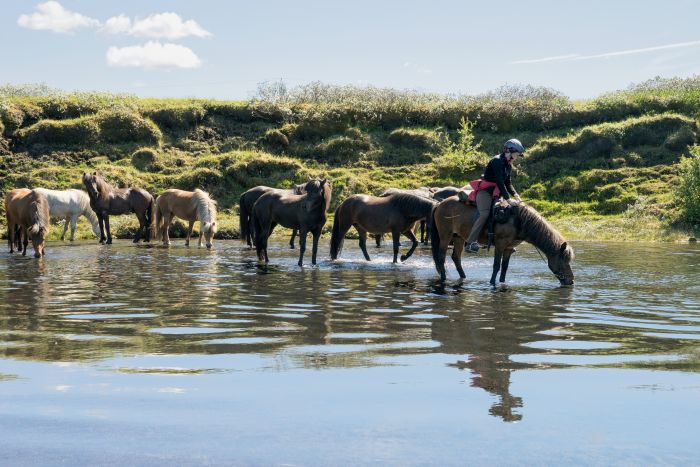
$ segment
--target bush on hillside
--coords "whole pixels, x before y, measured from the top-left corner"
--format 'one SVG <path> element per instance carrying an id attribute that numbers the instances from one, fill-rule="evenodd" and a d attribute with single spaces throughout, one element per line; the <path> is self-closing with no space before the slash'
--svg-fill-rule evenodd
<path id="1" fill-rule="evenodd" d="M 11 136 L 22 126 L 25 116 L 21 109 L 14 105 L 7 103 L 0 103 L 0 121 L 3 127 L 1 135 L 2 134 L 6 136 Z"/>
<path id="2" fill-rule="evenodd" d="M 397 147 L 401 147 L 412 148 L 420 150 L 432 150 L 437 148 L 440 141 L 435 132 L 428 130 L 401 128 L 399 128 L 392 131 L 389 135 L 388 139 L 391 144 Z"/>
<path id="3" fill-rule="evenodd" d="M 439 142 L 440 148 L 440 156 L 434 159 L 435 165 L 439 176 L 445 179 L 454 181 L 461 184 L 466 181 L 475 177 L 483 168 L 488 160 L 488 156 L 484 152 L 480 150 L 481 143 L 476 143 L 473 131 L 475 124 L 466 119 L 462 119 L 458 133 L 456 142 L 452 141 L 447 134 L 443 133 Z"/>
<path id="4" fill-rule="evenodd" d="M 676 193 L 677 203 L 682 213 L 683 218 L 687 221 L 696 224 L 700 224 L 700 147 L 694 146 L 690 156 L 682 158 L 679 167 L 679 182 L 677 186 Z"/>
<path id="5" fill-rule="evenodd" d="M 314 155 L 317 160 L 333 165 L 339 165 L 350 164 L 360 159 L 366 152 L 370 151 L 372 147 L 368 138 L 363 138 L 357 139 L 344 136 L 339 136 L 330 139 L 316 146 Z"/>
<path id="6" fill-rule="evenodd" d="M 142 171 L 157 172 L 163 169 L 163 165 L 160 160 L 158 153 L 153 148 L 141 148 L 133 153 L 131 157 L 131 162 L 133 166 Z"/>
<path id="7" fill-rule="evenodd" d="M 73 148 L 81 148 L 98 143 L 100 135 L 100 129 L 94 118 L 78 118 L 80 119 L 60 120 L 42 120 L 35 124 L 19 132 L 20 139 L 28 146 L 40 145 L 57 146 Z"/>
<path id="8" fill-rule="evenodd" d="M 109 144 L 138 143 L 148 145 L 158 145 L 162 139 L 162 134 L 156 125 L 151 121 L 134 112 L 123 109 L 102 112 L 95 117 L 100 129 L 100 141 Z"/>
<path id="9" fill-rule="evenodd" d="M 287 136 L 283 132 L 278 129 L 272 129 L 267 131 L 264 135 L 262 139 L 265 145 L 273 149 L 279 150 L 283 150 L 289 147 L 289 140 Z"/>
<path id="10" fill-rule="evenodd" d="M 202 122 L 206 115 L 206 111 L 204 107 L 196 102 L 188 105 L 167 105 L 151 109 L 144 109 L 143 113 L 157 124 L 161 128 L 168 131 L 186 131 L 191 129 Z"/>

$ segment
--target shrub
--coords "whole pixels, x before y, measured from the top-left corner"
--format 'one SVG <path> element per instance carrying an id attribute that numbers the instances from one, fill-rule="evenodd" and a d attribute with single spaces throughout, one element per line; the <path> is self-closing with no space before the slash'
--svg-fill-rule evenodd
<path id="1" fill-rule="evenodd" d="M 354 162 L 361 158 L 363 154 L 371 149 L 371 144 L 368 139 L 356 139 L 345 136 L 338 136 L 316 146 L 316 158 L 329 164 L 340 165 Z"/>
<path id="2" fill-rule="evenodd" d="M 271 148 L 280 150 L 285 149 L 289 146 L 289 140 L 287 136 L 283 132 L 278 129 L 271 129 L 266 132 L 263 137 L 263 141 L 265 145 Z"/>
<path id="3" fill-rule="evenodd" d="M 79 148 L 95 144 L 99 141 L 100 133 L 100 129 L 94 118 L 80 118 L 79 119 L 61 120 L 43 120 L 27 128 L 20 131 L 19 135 L 23 142 L 29 146 L 33 146 L 38 144 L 45 145 L 56 145 L 74 148 Z"/>
<path id="4" fill-rule="evenodd" d="M 399 128 L 392 131 L 389 135 L 388 139 L 391 144 L 398 147 L 414 148 L 420 150 L 432 150 L 438 147 L 440 141 L 434 132 L 427 130 L 422 130 L 402 128 Z"/>
<path id="5" fill-rule="evenodd" d="M 696 224 L 700 224 L 700 147 L 694 145 L 690 156 L 681 159 L 679 167 L 679 181 L 676 191 L 676 198 L 683 217 L 686 221 Z"/>
<path id="6" fill-rule="evenodd" d="M 473 177 L 481 170 L 488 160 L 488 156 L 480 150 L 481 143 L 475 143 L 474 139 L 473 130 L 475 124 L 465 119 L 462 119 L 458 133 L 458 137 L 456 142 L 452 142 L 447 134 L 443 133 L 440 142 L 440 149 L 441 155 L 434 160 L 438 174 L 443 178 L 460 182 Z"/>
<path id="7" fill-rule="evenodd" d="M 689 127 L 685 126 L 675 132 L 669 135 L 664 142 L 664 146 L 671 151 L 677 151 L 679 152 L 687 150 L 688 146 L 693 145 L 696 141 L 697 134 Z"/>
<path id="8" fill-rule="evenodd" d="M 22 125 L 25 117 L 23 112 L 18 107 L 8 103 L 0 103 L 0 121 L 4 127 L 1 134 L 8 136 L 12 136 Z"/>
<path id="9" fill-rule="evenodd" d="M 156 125 L 151 121 L 135 113 L 123 109 L 101 112 L 95 118 L 100 128 L 100 140 L 105 143 L 112 144 L 137 143 L 151 145 L 158 145 L 162 139 L 162 134 Z"/>
<path id="10" fill-rule="evenodd" d="M 160 127 L 170 131 L 185 131 L 189 130 L 202 122 L 206 115 L 206 110 L 202 105 L 194 103 L 186 105 L 176 105 L 170 104 L 160 108 L 152 109 L 145 109 L 143 114 L 149 117 Z"/>
<path id="11" fill-rule="evenodd" d="M 158 153 L 154 149 L 148 148 L 141 148 L 133 153 L 131 157 L 131 162 L 133 166 L 142 171 L 157 172 L 163 169 Z"/>

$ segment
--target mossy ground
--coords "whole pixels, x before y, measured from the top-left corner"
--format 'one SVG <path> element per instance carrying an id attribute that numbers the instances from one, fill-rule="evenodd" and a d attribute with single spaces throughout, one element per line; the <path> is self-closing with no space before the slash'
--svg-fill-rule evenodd
<path id="1" fill-rule="evenodd" d="M 647 83 L 635 89 L 575 103 L 560 95 L 530 87 L 516 91 L 506 89 L 469 100 L 447 100 L 386 90 L 380 96 L 341 89 L 313 102 L 296 99 L 241 102 L 198 100 L 149 99 L 95 94 L 0 97 L 0 190 L 16 187 L 79 188 L 82 172 L 97 170 L 116 186 L 141 186 L 155 194 L 167 188 L 206 189 L 219 202 L 221 233 L 226 239 L 238 236 L 237 201 L 242 192 L 255 185 L 289 187 L 313 177 L 326 177 L 333 182 L 333 209 L 351 193 L 379 193 L 388 187 L 411 188 L 420 186 L 461 185 L 478 176 L 484 161 L 509 137 L 519 137 L 530 150 L 517 164 L 514 183 L 526 200 L 538 209 L 569 238 L 581 240 L 677 240 L 698 235 L 698 225 L 682 223 L 676 193 L 679 162 L 698 143 L 699 84 L 684 82 L 670 86 Z M 136 226 L 135 218 L 115 217 L 112 224 L 117 236 L 127 236 Z M 469 153 L 464 152 L 463 118 L 471 119 Z M 93 238 L 86 224 L 81 221 L 78 238 Z M 61 228 L 54 228 L 51 238 L 58 238 Z"/>

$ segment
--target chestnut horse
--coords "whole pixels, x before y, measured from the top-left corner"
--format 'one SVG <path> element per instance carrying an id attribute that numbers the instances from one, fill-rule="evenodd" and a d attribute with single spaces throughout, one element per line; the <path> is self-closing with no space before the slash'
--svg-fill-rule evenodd
<path id="1" fill-rule="evenodd" d="M 331 202 L 331 187 L 327 180 L 311 180 L 305 184 L 304 193 L 299 195 L 282 192 L 278 190 L 265 192 L 253 205 L 252 223 L 254 228 L 256 250 L 259 260 L 269 262 L 267 251 L 268 238 L 277 224 L 287 228 L 299 230 L 299 239 L 300 249 L 298 265 L 302 266 L 306 243 L 307 232 L 311 232 L 313 237 L 312 258 L 312 264 L 316 264 L 318 242 L 322 229 L 326 222 L 326 214 Z"/>
<path id="2" fill-rule="evenodd" d="M 8 241 L 10 253 L 14 253 L 14 237 L 19 229 L 19 238 L 23 241 L 22 256 L 26 255 L 26 249 L 30 238 L 35 251 L 34 256 L 38 258 L 45 254 L 45 242 L 50 227 L 49 206 L 46 197 L 37 191 L 24 188 L 10 190 L 5 196 L 4 202 L 8 229 Z"/>
<path id="3" fill-rule="evenodd" d="M 493 269 L 490 284 L 494 287 L 497 274 L 501 270 L 499 282 L 504 283 L 511 255 L 515 252 L 515 247 L 524 241 L 530 243 L 546 255 L 548 266 L 563 286 L 573 285 L 574 277 L 570 264 L 574 257 L 573 250 L 558 231 L 554 228 L 533 208 L 522 203 L 508 200 L 510 215 L 505 223 L 494 223 L 494 235 L 493 242 L 495 249 Z M 454 241 L 452 259 L 461 278 L 467 277 L 461 265 L 461 256 L 464 249 L 464 243 L 470 232 L 477 211 L 476 206 L 459 201 L 457 195 L 445 199 L 436 206 L 431 215 L 430 228 L 432 252 L 436 268 L 442 281 L 446 280 L 445 261 L 446 253 L 450 241 Z M 482 244 L 486 242 L 487 233 L 485 228 L 480 235 L 479 240 Z"/>
<path id="4" fill-rule="evenodd" d="M 198 246 L 202 247 L 202 238 L 204 238 L 208 249 L 212 247 L 213 238 L 217 231 L 217 223 L 216 219 L 217 213 L 215 201 L 211 199 L 208 193 L 196 188 L 193 192 L 176 189 L 168 189 L 156 198 L 156 221 L 157 235 L 166 246 L 170 244 L 168 229 L 174 216 L 189 222 L 185 245 L 188 246 L 195 221 L 200 220 L 200 233 L 198 239 Z"/>
<path id="5" fill-rule="evenodd" d="M 383 197 L 377 197 L 365 195 L 354 195 L 348 198 L 336 209 L 331 238 L 331 259 L 336 260 L 341 252 L 345 234 L 353 225 L 358 230 L 360 247 L 366 260 L 370 260 L 366 247 L 367 234 L 378 235 L 391 232 L 393 243 L 393 262 L 397 263 L 400 235 L 403 234 L 412 241 L 412 245 L 407 254 L 401 256 L 401 261 L 405 261 L 411 256 L 418 244 L 417 240 L 412 231 L 414 224 L 422 219 L 428 218 L 435 203 L 432 199 L 407 193 L 396 193 Z"/>
<path id="6" fill-rule="evenodd" d="M 91 174 L 84 173 L 82 179 L 90 198 L 90 206 L 97 215 L 100 229 L 100 243 L 112 244 L 109 222 L 109 215 L 119 215 L 134 212 L 139 222 L 139 228 L 132 242 L 137 243 L 143 236 L 145 241 L 150 241 L 151 235 L 155 236 L 155 201 L 152 195 L 142 188 L 114 188 L 95 172 Z"/>

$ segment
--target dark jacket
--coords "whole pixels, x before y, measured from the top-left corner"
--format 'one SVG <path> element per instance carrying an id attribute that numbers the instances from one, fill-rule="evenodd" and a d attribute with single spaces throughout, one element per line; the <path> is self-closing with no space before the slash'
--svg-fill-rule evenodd
<path id="1" fill-rule="evenodd" d="M 493 157 L 488 164 L 481 179 L 491 182 L 495 182 L 498 185 L 501 195 L 504 199 L 508 199 L 512 196 L 517 196 L 517 193 L 512 184 L 511 179 L 511 174 L 512 166 L 506 159 L 505 153 Z"/>

